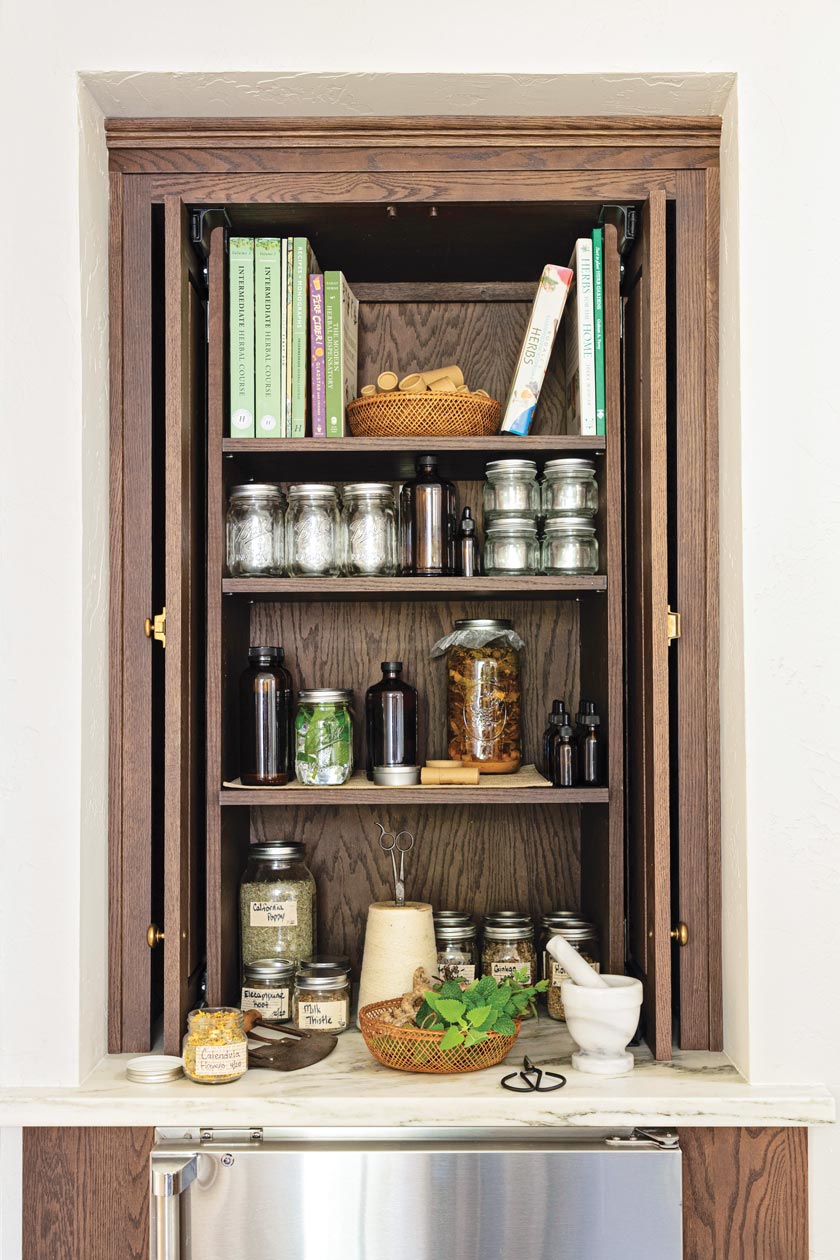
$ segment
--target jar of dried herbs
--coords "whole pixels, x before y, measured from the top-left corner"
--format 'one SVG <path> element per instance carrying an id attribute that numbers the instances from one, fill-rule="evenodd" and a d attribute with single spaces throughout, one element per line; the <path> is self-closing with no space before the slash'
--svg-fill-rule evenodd
<path id="1" fill-rule="evenodd" d="M 478 963 L 477 926 L 470 922 L 444 922 L 436 920 L 435 925 L 438 971 L 442 979 L 462 979 L 472 982 L 476 977 Z"/>
<path id="2" fill-rule="evenodd" d="M 521 726 L 522 694 L 520 656 L 524 643 L 514 630 L 511 621 L 502 619 L 463 619 L 455 622 L 455 630 L 435 644 L 431 656 L 446 655 L 448 682 L 447 692 L 448 756 L 485 773 L 511 773 L 519 769 L 521 758 Z"/>
<path id="3" fill-rule="evenodd" d="M 247 1071 L 248 1063 L 247 1042 L 242 1011 L 231 1007 L 196 1009 L 189 1014 L 187 1032 L 183 1041 L 183 1064 L 185 1074 L 194 1081 L 206 1084 L 222 1084 L 236 1080 Z"/>
<path id="4" fill-rule="evenodd" d="M 308 689 L 299 692 L 297 713 L 295 721 L 295 773 L 302 785 L 341 785 L 349 779 L 354 769 L 353 742 L 352 689 Z"/>
<path id="5" fill-rule="evenodd" d="M 527 973 L 527 985 L 536 981 L 536 955 L 533 925 L 523 922 L 518 923 L 508 922 L 504 924 L 485 922 L 482 958 L 482 973 L 502 982 L 523 971 Z M 526 1011 L 522 1018 L 529 1018 L 530 1014 Z"/>
<path id="6" fill-rule="evenodd" d="M 567 912 L 556 912 L 543 918 L 541 939 L 542 961 L 542 978 L 550 981 L 546 994 L 548 1015 L 555 1020 L 565 1021 L 565 1013 L 561 995 L 562 980 L 569 978 L 565 968 L 548 954 L 546 948 L 548 941 L 554 936 L 560 935 L 567 939 L 581 955 L 596 971 L 600 970 L 600 952 L 598 932 L 594 924 Z"/>
<path id="7" fill-rule="evenodd" d="M 293 1024 L 299 1030 L 339 1033 L 346 1029 L 350 1020 L 351 985 L 349 967 L 334 963 L 304 963 L 297 970 L 293 1000 Z"/>
<path id="8" fill-rule="evenodd" d="M 267 1021 L 286 1022 L 291 1018 L 291 999 L 294 980 L 295 965 L 292 960 L 284 958 L 264 958 L 243 966 L 243 981 L 240 1004 L 242 1011 L 257 1010 Z"/>
<path id="9" fill-rule="evenodd" d="M 316 888 L 313 876 L 303 861 L 304 846 L 298 842 L 284 841 L 251 845 L 246 868 L 240 883 L 241 956 L 243 968 L 260 959 L 275 958 L 289 959 L 294 963 L 310 958 L 316 949 Z"/>

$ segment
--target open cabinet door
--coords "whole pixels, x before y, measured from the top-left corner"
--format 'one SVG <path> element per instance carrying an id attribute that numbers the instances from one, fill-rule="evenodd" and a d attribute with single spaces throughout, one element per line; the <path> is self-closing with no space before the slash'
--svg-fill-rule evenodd
<path id="1" fill-rule="evenodd" d="M 626 571 L 625 635 L 627 647 L 626 694 L 626 782 L 628 885 L 628 964 L 643 982 L 647 1040 L 657 1059 L 671 1057 L 671 1009 L 669 758 L 667 469 L 666 462 L 666 376 L 665 195 L 656 191 L 640 209 L 638 236 L 624 264 L 624 419 Z"/>
<path id="2" fill-rule="evenodd" d="M 187 209 L 179 197 L 165 198 L 165 493 L 166 577 L 164 853 L 164 1047 L 167 1054 L 179 1053 L 186 1014 L 197 998 L 204 958 L 204 807 L 203 788 L 204 734 L 202 702 L 204 673 L 204 479 L 206 428 L 206 367 L 205 288 L 202 265 L 190 243 Z"/>

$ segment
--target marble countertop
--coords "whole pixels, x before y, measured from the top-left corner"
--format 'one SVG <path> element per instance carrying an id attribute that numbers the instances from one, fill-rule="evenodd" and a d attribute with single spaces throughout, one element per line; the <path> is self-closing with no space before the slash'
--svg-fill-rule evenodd
<path id="1" fill-rule="evenodd" d="M 478 1072 L 446 1076 L 403 1073 L 381 1067 L 370 1055 L 355 1028 L 341 1035 L 336 1050 L 319 1064 L 289 1075 L 253 1069 L 237 1082 L 209 1088 L 184 1079 L 169 1085 L 145 1086 L 128 1082 L 124 1067 L 131 1055 L 106 1056 L 80 1087 L 0 1089 L 0 1125 L 45 1126 L 230 1126 L 329 1127 L 414 1126 L 430 1127 L 683 1126 L 780 1126 L 832 1123 L 835 1102 L 826 1087 L 816 1084 L 753 1084 L 746 1082 L 723 1053 L 677 1051 L 671 1061 L 656 1063 L 645 1047 L 635 1050 L 636 1067 L 628 1076 L 610 1079 L 586 1076 L 571 1069 L 569 1059 L 573 1046 L 565 1027 L 543 1018 L 535 1028 L 526 1026 L 506 1064 Z M 567 1087 L 552 1093 L 518 1095 L 499 1088 L 502 1075 L 520 1067 L 525 1053 L 539 1065 L 567 1076 Z"/>

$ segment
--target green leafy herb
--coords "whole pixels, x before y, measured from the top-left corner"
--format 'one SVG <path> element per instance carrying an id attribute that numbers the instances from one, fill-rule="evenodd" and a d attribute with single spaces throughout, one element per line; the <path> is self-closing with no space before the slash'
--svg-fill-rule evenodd
<path id="1" fill-rule="evenodd" d="M 549 987 L 546 980 L 533 985 L 528 984 L 528 972 L 524 969 L 501 982 L 490 976 L 485 976 L 464 987 L 456 979 L 446 980 L 434 990 L 427 990 L 415 1020 L 416 1026 L 425 1029 L 444 1032 L 440 1048 L 445 1051 L 461 1045 L 470 1046 L 487 1040 L 491 1032 L 510 1037 L 516 1030 L 515 1020 L 528 1010 L 535 1015 L 535 995 Z"/>

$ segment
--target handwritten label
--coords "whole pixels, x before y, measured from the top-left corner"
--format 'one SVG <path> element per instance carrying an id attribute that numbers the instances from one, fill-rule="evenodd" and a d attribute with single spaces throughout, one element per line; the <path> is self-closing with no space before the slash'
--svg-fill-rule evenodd
<path id="1" fill-rule="evenodd" d="M 231 1076 L 244 1073 L 247 1069 L 247 1044 L 243 1042 L 225 1046 L 212 1045 L 195 1047 L 195 1075 L 210 1077 Z"/>
<path id="2" fill-rule="evenodd" d="M 241 993 L 241 1001 L 240 1006 L 243 1011 L 252 1010 L 257 1010 L 271 1020 L 280 1020 L 289 1018 L 289 1006 L 290 988 L 259 988 L 243 987 Z"/>
<path id="3" fill-rule="evenodd" d="M 550 987 L 559 987 L 563 981 L 570 978 L 569 974 L 561 963 L 551 960 L 549 970 Z M 587 958 L 587 960 L 596 972 L 600 972 L 600 964 Z"/>
<path id="4" fill-rule="evenodd" d="M 472 982 L 475 978 L 476 965 L 470 964 L 457 964 L 445 961 L 439 962 L 439 966 L 446 969 L 447 975 L 453 978 L 463 979 Z"/>
<path id="5" fill-rule="evenodd" d="M 531 964 L 526 962 L 495 962 L 491 964 L 491 976 L 498 980 L 510 979 L 520 972 L 525 971 L 527 974 L 527 984 L 531 984 Z"/>
<path id="6" fill-rule="evenodd" d="M 320 1002 L 305 1000 L 298 1001 L 297 1026 L 303 1030 L 342 1031 L 347 1027 L 348 1005 L 346 1000 Z"/>
<path id="7" fill-rule="evenodd" d="M 298 926 L 298 907 L 296 901 L 251 901 L 250 906 L 250 925 L 262 927 L 285 927 Z"/>

